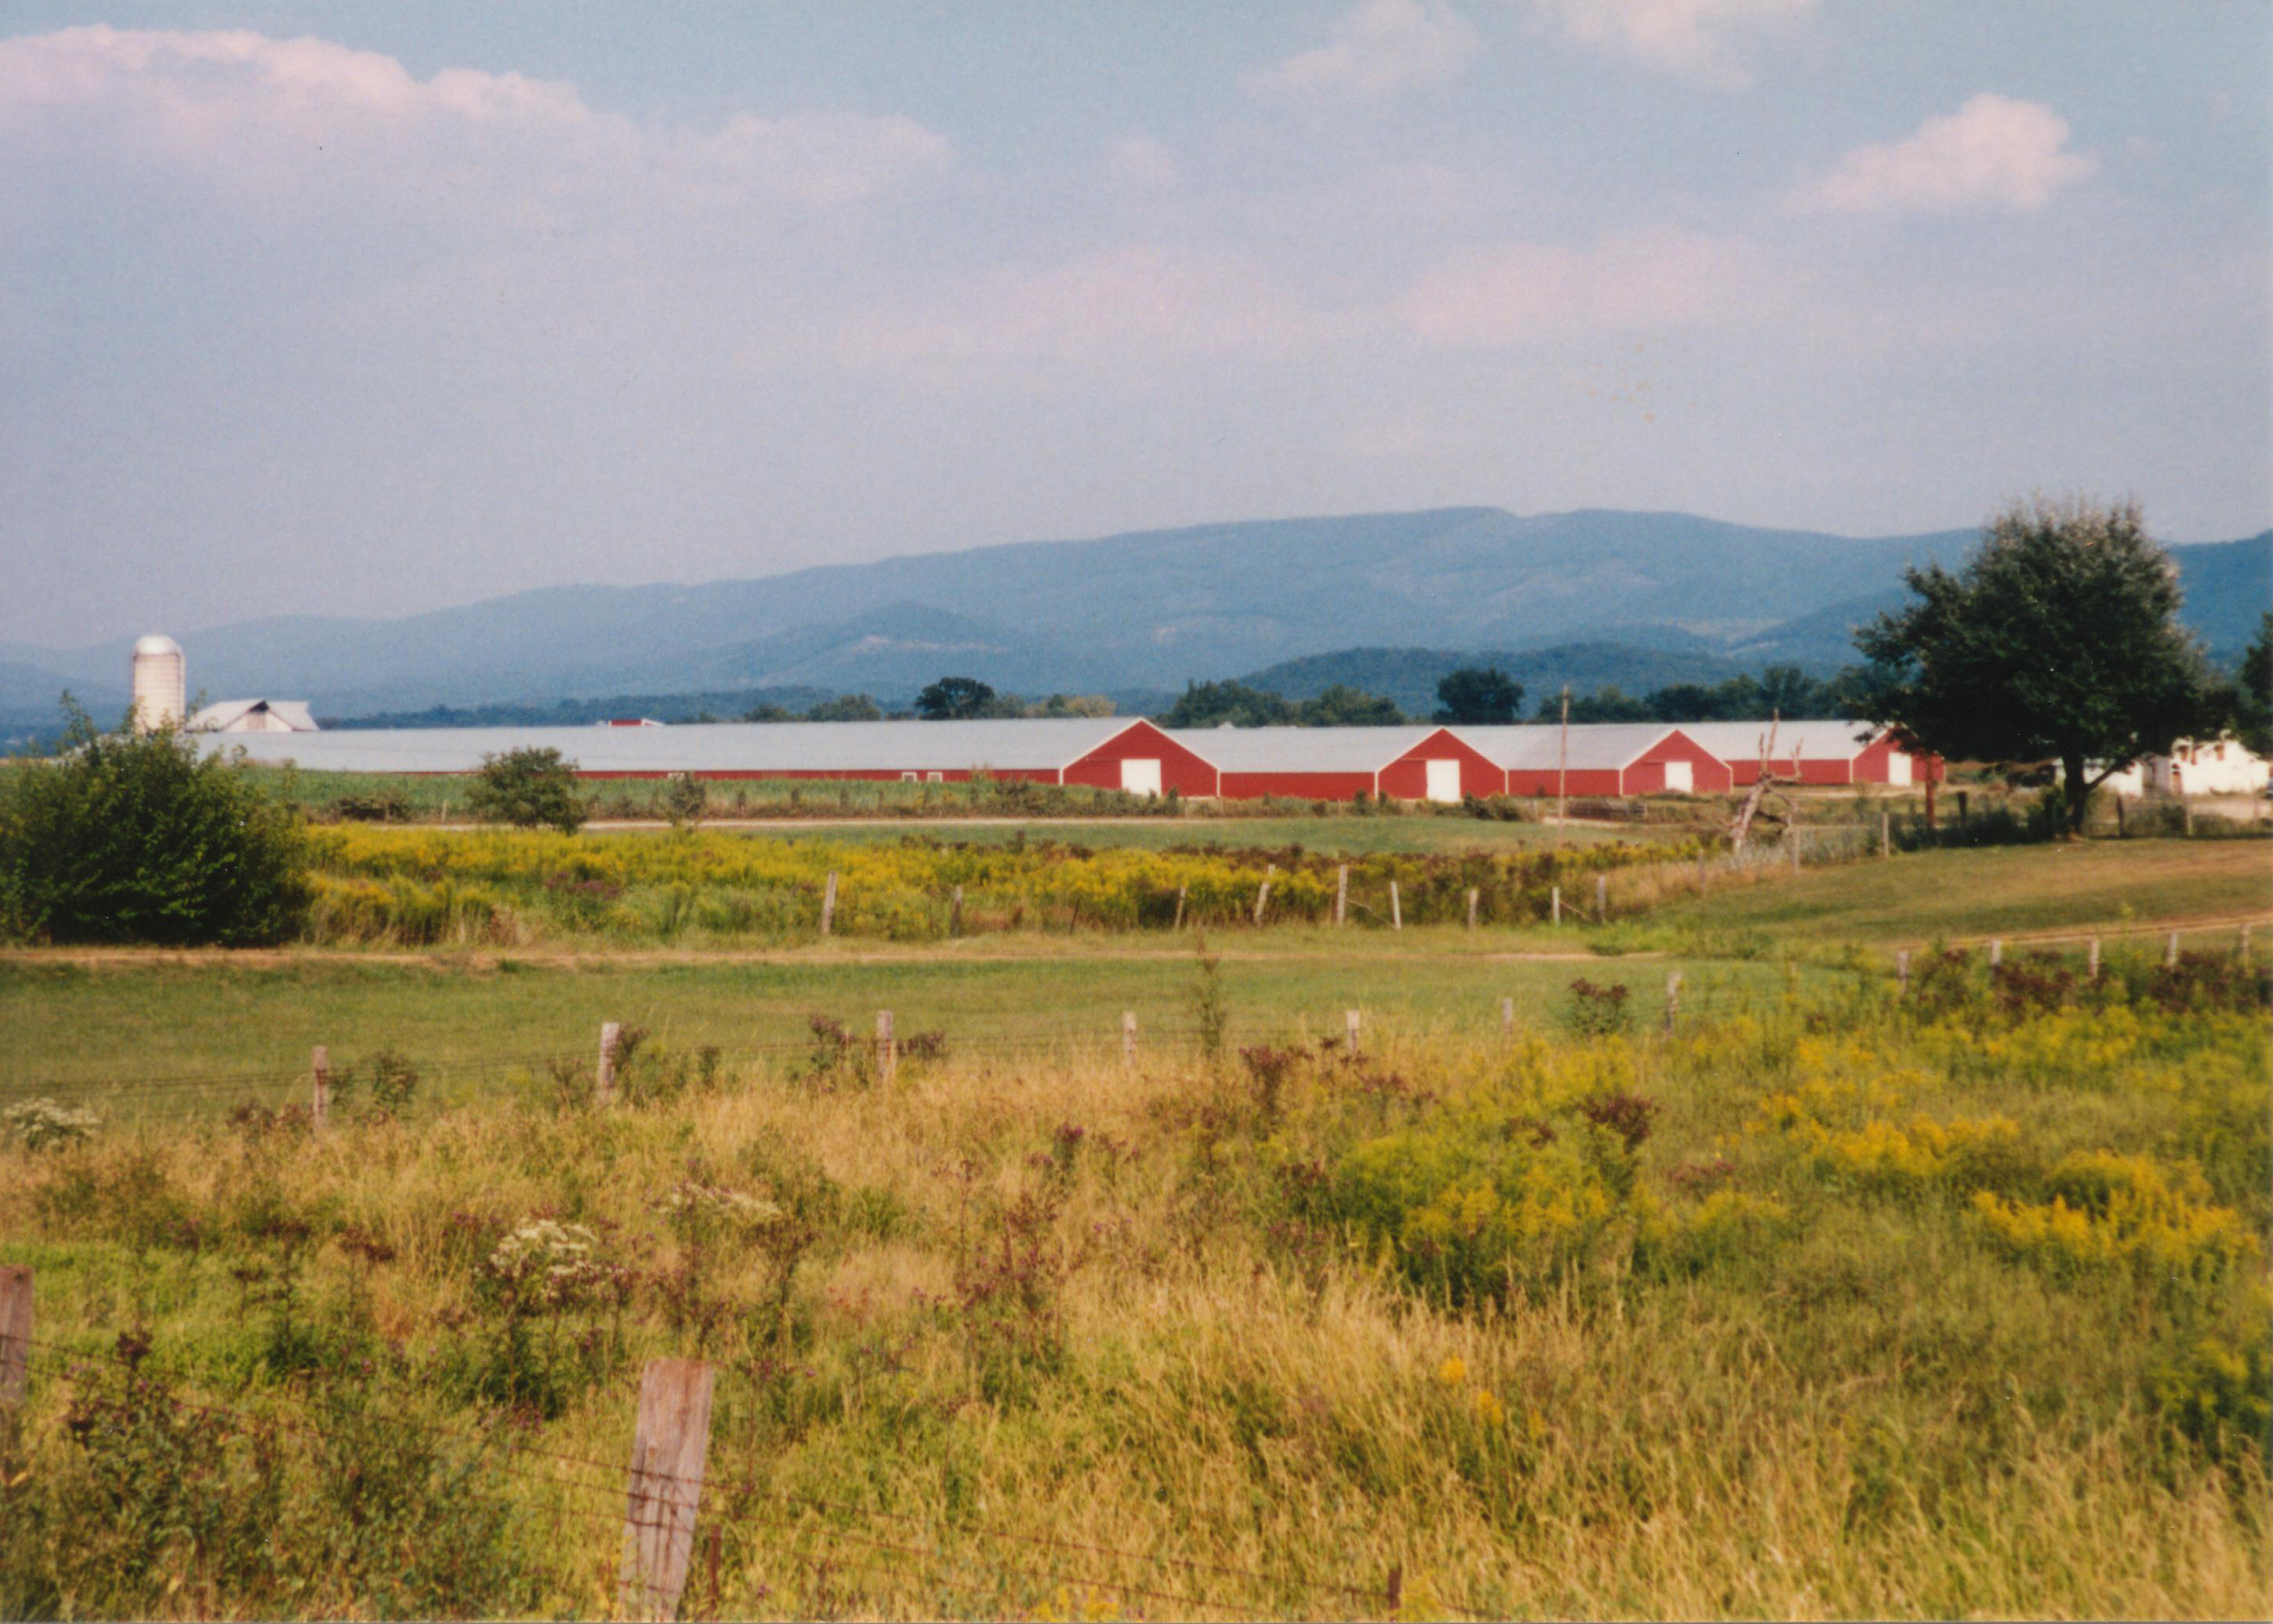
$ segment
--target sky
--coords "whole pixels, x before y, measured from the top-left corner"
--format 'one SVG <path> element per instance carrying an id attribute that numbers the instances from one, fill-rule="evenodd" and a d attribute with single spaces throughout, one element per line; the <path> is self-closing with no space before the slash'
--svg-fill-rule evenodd
<path id="1" fill-rule="evenodd" d="M 698 581 L 969 546 L 1253 518 L 1456 505 L 1677 509 L 1746 522 L 1871 535 L 1967 526 L 2033 490 L 2135 496 L 2167 540 L 2230 539 L 2273 524 L 2273 4 L 2202 0 L 1430 0 L 896 4 L 74 4 L 4 0 L 0 42 L 0 642 L 54 646 L 289 613 L 394 615 L 565 582 Z"/>

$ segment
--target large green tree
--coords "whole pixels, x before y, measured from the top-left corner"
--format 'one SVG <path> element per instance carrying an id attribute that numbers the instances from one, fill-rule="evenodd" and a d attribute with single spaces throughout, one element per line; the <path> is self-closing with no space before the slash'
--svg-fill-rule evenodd
<path id="1" fill-rule="evenodd" d="M 970 677 L 946 676 L 929 685 L 916 696 L 913 707 L 918 716 L 925 720 L 968 720 L 999 713 L 994 710 L 997 694 L 990 685 Z"/>
<path id="2" fill-rule="evenodd" d="M 2273 758 L 2273 611 L 2265 611 L 2256 637 L 2247 648 L 2239 667 L 2238 690 L 2233 702 L 2234 723 L 2238 737 L 2248 748 L 2262 757 Z"/>
<path id="3" fill-rule="evenodd" d="M 1872 663 L 1860 715 L 1902 729 L 1921 749 L 1954 759 L 2001 761 L 2056 760 L 2061 766 L 2069 826 L 2080 834 L 2090 790 L 2113 773 L 2215 721 L 2215 687 L 2198 645 L 2178 622 L 2181 596 L 2172 561 L 2148 533 L 2137 504 L 2040 499 L 2017 505 L 1990 520 L 1977 555 L 1955 574 L 1934 565 L 1905 572 L 1915 601 L 1857 632 L 1857 645 Z"/>
<path id="4" fill-rule="evenodd" d="M 1524 687 L 1497 668 L 1461 667 L 1446 674 L 1436 685 L 1439 706 L 1432 719 L 1448 724 L 1484 725 L 1513 723 L 1524 696 Z"/>

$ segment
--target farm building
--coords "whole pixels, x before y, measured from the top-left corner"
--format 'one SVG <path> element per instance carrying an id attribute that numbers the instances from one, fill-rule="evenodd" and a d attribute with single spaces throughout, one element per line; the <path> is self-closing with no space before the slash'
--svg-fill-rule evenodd
<path id="1" fill-rule="evenodd" d="M 1939 759 L 1902 750 L 1892 730 L 1850 720 L 1804 719 L 1774 722 L 1774 753 L 1770 771 L 1807 785 L 1880 784 L 1904 787 L 1941 777 Z M 1760 755 L 1772 725 L 1766 722 L 1680 723 L 1683 731 L 1729 766 L 1735 786 L 1749 786 L 1758 778 Z"/>
<path id="2" fill-rule="evenodd" d="M 2124 795 L 2256 795 L 2264 792 L 2273 774 L 2273 765 L 2228 734 L 2211 740 L 2179 739 L 2167 753 L 2149 755 L 2104 781 L 2103 789 Z"/>
<path id="3" fill-rule="evenodd" d="M 1167 736 L 1213 766 L 1219 775 L 1214 793 L 1225 798 L 1258 798 L 1273 796 L 1317 800 L 1347 800 L 1361 793 L 1401 799 L 1456 802 L 1467 796 L 1499 794 L 1505 778 L 1500 768 L 1460 733 L 1441 726 L 1303 728 L 1300 726 L 1179 730 Z"/>
<path id="4" fill-rule="evenodd" d="M 1197 796 L 1214 793 L 1215 768 L 1149 722 L 1122 718 L 833 723 L 735 723 L 677 727 L 595 727 L 353 730 L 301 734 L 239 734 L 211 738 L 207 750 L 242 750 L 252 762 L 369 773 L 460 774 L 478 771 L 485 756 L 523 748 L 555 748 L 587 779 L 655 779 L 683 773 L 718 780 L 771 778 L 956 782 L 983 773 L 1006 779 Z"/>
<path id="5" fill-rule="evenodd" d="M 185 722 L 186 731 L 237 734 L 254 733 L 312 733 L 319 730 L 305 702 L 262 700 L 237 700 L 205 706 Z"/>
<path id="6" fill-rule="evenodd" d="M 1565 745 L 1563 728 L 1551 724 L 1460 728 L 1459 736 L 1504 772 L 1504 793 L 1519 796 L 1624 796 L 1670 792 L 1718 793 L 1729 790 L 1733 778 L 1726 763 L 1692 739 L 1684 729 L 1662 723 L 1615 723 L 1571 727 Z"/>

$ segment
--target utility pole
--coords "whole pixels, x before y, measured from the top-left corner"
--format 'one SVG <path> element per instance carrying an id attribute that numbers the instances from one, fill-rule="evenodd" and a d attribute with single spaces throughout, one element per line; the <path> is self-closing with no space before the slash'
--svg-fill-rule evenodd
<path id="1" fill-rule="evenodd" d="M 1561 689 L 1561 724 L 1558 748 L 1558 777 L 1557 848 L 1564 845 L 1567 822 L 1567 752 L 1570 701 L 1570 688 L 1567 683 Z"/>

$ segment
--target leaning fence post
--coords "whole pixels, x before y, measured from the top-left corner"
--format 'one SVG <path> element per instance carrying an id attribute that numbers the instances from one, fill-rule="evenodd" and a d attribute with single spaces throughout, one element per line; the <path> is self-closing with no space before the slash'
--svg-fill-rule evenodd
<path id="1" fill-rule="evenodd" d="M 1607 874 L 1598 873 L 1595 882 L 1595 917 L 1598 924 L 1607 922 Z"/>
<path id="2" fill-rule="evenodd" d="M 2178 965 L 2179 954 L 2179 933 L 2175 929 L 2168 933 L 2164 965 L 2167 968 L 2174 968 Z"/>
<path id="3" fill-rule="evenodd" d="M 1346 1010 L 1347 1051 L 1349 1059 L 1354 1061 L 1359 1057 L 1361 1051 L 1361 1022 L 1359 1010 L 1354 1009 Z"/>
<path id="4" fill-rule="evenodd" d="M 1560 889 L 1559 885 L 1550 887 L 1550 919 L 1553 925 L 1559 926 L 1561 922 L 1562 909 Z"/>
<path id="5" fill-rule="evenodd" d="M 1898 950 L 1895 955 L 1895 963 L 1899 993 L 1905 998 L 1909 991 L 1909 954 L 1907 949 Z"/>
<path id="6" fill-rule="evenodd" d="M 619 1607 L 628 1617 L 666 1621 L 675 1617 L 692 1553 L 694 1530 L 706 1461 L 715 1375 L 709 1363 L 691 1359 L 661 1358 L 649 1361 L 643 1373 L 631 1463 Z"/>
<path id="7" fill-rule="evenodd" d="M 2001 965 L 2002 949 L 2002 939 L 1992 939 L 1989 944 L 1988 959 L 1989 966 L 1992 971 Z"/>
<path id="8" fill-rule="evenodd" d="M 1253 913 L 1253 924 L 1258 927 L 1263 924 L 1272 884 L 1272 876 L 1275 875 L 1275 864 L 1267 865 L 1265 877 L 1260 883 Z"/>
<path id="9" fill-rule="evenodd" d="M 1346 924 L 1348 886 L 1348 867 L 1346 863 L 1338 866 L 1337 888 L 1333 920 L 1337 927 Z"/>
<path id="10" fill-rule="evenodd" d="M 1392 879 L 1390 882 L 1390 891 L 1392 905 L 1392 928 L 1401 932 L 1401 901 L 1398 881 Z"/>
<path id="11" fill-rule="evenodd" d="M 2101 946 L 2099 939 L 2096 936 L 2089 939 L 2088 946 L 2087 966 L 2088 979 L 2097 981 L 2100 976 L 2101 960 Z"/>
<path id="12" fill-rule="evenodd" d="M 1511 997 L 1504 997 L 1500 1001 L 1501 1025 L 1504 1037 L 1512 1038 L 1515 1029 L 1514 999 Z"/>
<path id="13" fill-rule="evenodd" d="M 2237 955 L 2239 962 L 2246 967 L 2251 962 L 2251 924 L 2245 921 L 2239 928 L 2237 947 Z"/>
<path id="14" fill-rule="evenodd" d="M 896 1066 L 896 1045 L 894 1032 L 893 1014 L 889 1010 L 880 1010 L 876 1017 L 876 1041 L 880 1080 L 887 1085 L 895 1080 Z"/>
<path id="15" fill-rule="evenodd" d="M 832 934 L 838 888 L 838 876 L 836 871 L 829 871 L 826 878 L 820 924 L 820 933 L 825 937 Z"/>
<path id="16" fill-rule="evenodd" d="M 1665 1031 L 1669 1036 L 1675 1031 L 1679 1011 L 1679 998 L 1682 977 L 1679 972 L 1674 971 L 1668 974 L 1663 1023 Z"/>
<path id="17" fill-rule="evenodd" d="M 1188 885 L 1180 885 L 1178 888 L 1174 919 L 1172 930 L 1180 932 L 1185 912 L 1188 890 Z"/>
<path id="18" fill-rule="evenodd" d="M 1472 932 L 1477 929 L 1480 896 L 1480 887 L 1469 887 L 1467 893 L 1467 915 L 1466 928 Z"/>
<path id="19" fill-rule="evenodd" d="M 311 1108 L 311 1121 L 313 1131 L 321 1132 L 327 1130 L 332 1092 L 329 1068 L 327 1046 L 316 1044 L 311 1051 L 312 1089 Z"/>
<path id="20" fill-rule="evenodd" d="M 613 1104 L 616 1096 L 616 1062 L 620 1034 L 620 1023 L 608 1021 L 601 1026 L 598 1064 L 595 1080 L 594 1096 L 595 1104 Z"/>
<path id="21" fill-rule="evenodd" d="M 1137 1015 L 1132 1011 L 1125 1011 L 1121 1018 L 1122 1057 L 1125 1068 L 1133 1070 L 1136 1065 L 1138 1037 Z"/>
<path id="22" fill-rule="evenodd" d="M 34 1273 L 30 1266 L 0 1266 L 0 1412 L 20 1409 L 27 1391 L 29 1351 L 33 1328 Z"/>

